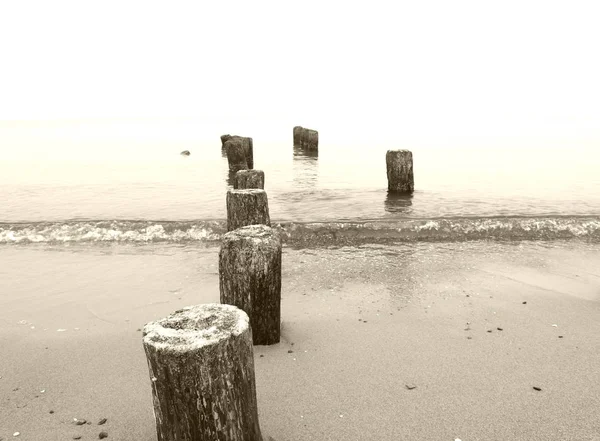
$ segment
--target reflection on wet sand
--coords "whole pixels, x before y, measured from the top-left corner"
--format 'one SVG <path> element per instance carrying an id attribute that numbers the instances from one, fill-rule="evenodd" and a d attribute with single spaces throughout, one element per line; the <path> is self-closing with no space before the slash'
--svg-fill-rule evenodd
<path id="1" fill-rule="evenodd" d="M 401 194 L 390 192 L 388 192 L 384 204 L 385 210 L 390 213 L 407 213 L 411 211 L 413 194 Z"/>

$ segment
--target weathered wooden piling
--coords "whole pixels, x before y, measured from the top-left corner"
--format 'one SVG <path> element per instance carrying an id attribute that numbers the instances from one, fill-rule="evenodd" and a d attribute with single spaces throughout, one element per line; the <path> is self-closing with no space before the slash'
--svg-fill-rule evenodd
<path id="1" fill-rule="evenodd" d="M 243 147 L 246 160 L 247 168 L 252 169 L 254 164 L 253 159 L 253 139 L 250 137 L 243 137 L 235 135 L 221 135 L 222 147 L 222 152 L 227 154 L 227 149 L 226 145 L 228 141 L 235 140 L 240 141 Z"/>
<path id="2" fill-rule="evenodd" d="M 209 440 L 246 441 L 262 441 L 257 409 L 252 334 L 248 315 L 242 310 L 228 304 L 206 304 L 183 308 L 164 318 L 147 324 L 143 330 L 143 344 L 147 359 L 151 381 L 154 411 L 158 441 L 186 441 Z"/>
<path id="3" fill-rule="evenodd" d="M 315 130 L 307 129 L 307 143 L 306 148 L 313 151 L 318 150 L 318 132 Z"/>
<path id="4" fill-rule="evenodd" d="M 414 189 L 413 161 L 412 152 L 408 150 L 389 150 L 386 154 L 386 160 L 388 184 L 388 191 L 398 193 L 412 193 Z"/>
<path id="5" fill-rule="evenodd" d="M 236 137 L 226 141 L 225 147 L 227 154 L 229 169 L 232 172 L 236 172 L 239 170 L 248 169 L 246 148 L 242 139 Z"/>
<path id="6" fill-rule="evenodd" d="M 241 227 L 249 225 L 262 224 L 270 226 L 270 222 L 267 193 L 261 189 L 248 189 L 234 190 L 236 189 L 227 191 L 226 201 L 227 211 L 227 231 L 231 231 Z"/>
<path id="7" fill-rule="evenodd" d="M 252 330 L 254 344 L 263 345 L 274 344 L 280 342 L 281 266 L 282 249 L 279 235 L 269 227 L 264 225 L 251 225 L 228 232 L 223 237 L 219 257 L 220 299 L 222 303 L 234 305 L 248 313 Z"/>
<path id="8" fill-rule="evenodd" d="M 224 147 L 226 142 L 234 136 L 227 134 L 224 135 L 221 135 L 220 140 L 221 138 L 222 146 L 223 147 Z"/>
<path id="9" fill-rule="evenodd" d="M 264 185 L 265 177 L 264 172 L 260 170 L 239 170 L 235 175 L 233 186 L 234 189 L 264 189 Z"/>
<path id="10" fill-rule="evenodd" d="M 293 130 L 293 134 L 294 146 L 298 146 L 310 150 L 318 150 L 318 133 L 317 131 L 301 127 L 302 126 L 296 126 Z"/>
<path id="11" fill-rule="evenodd" d="M 295 126 L 293 129 L 293 142 L 294 146 L 301 146 L 301 137 L 303 129 L 301 126 Z"/>

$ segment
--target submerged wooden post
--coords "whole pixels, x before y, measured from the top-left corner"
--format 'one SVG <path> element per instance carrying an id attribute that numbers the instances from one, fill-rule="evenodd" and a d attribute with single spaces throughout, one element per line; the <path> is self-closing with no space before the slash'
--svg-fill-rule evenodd
<path id="1" fill-rule="evenodd" d="M 205 304 L 183 308 L 164 318 L 147 324 L 143 330 L 143 344 L 147 359 L 151 381 L 154 411 L 158 441 L 194 441 L 201 440 L 262 441 L 258 417 L 255 382 L 252 335 L 247 313 L 231 305 L 215 304 Z"/>
<path id="2" fill-rule="evenodd" d="M 248 225 L 262 224 L 270 226 L 270 222 L 267 193 L 261 189 L 244 189 L 242 190 L 229 190 L 226 197 L 227 213 L 227 232 Z"/>
<path id="3" fill-rule="evenodd" d="M 281 260 L 282 250 L 280 236 L 269 227 L 264 225 L 251 225 L 234 230 L 223 235 L 219 258 L 220 299 L 222 303 L 234 305 L 248 313 L 253 336 L 254 345 L 268 345 L 280 342 L 281 266 Z"/>
<path id="4" fill-rule="evenodd" d="M 412 152 L 408 150 L 389 150 L 386 154 L 386 160 L 388 184 L 388 191 L 398 193 L 412 193 L 414 189 L 413 162 Z"/>
<path id="5" fill-rule="evenodd" d="M 225 148 L 227 153 L 228 162 L 230 171 L 233 172 L 244 169 L 248 169 L 247 159 L 246 148 L 243 141 L 237 137 L 228 140 L 225 144 Z"/>
<path id="6" fill-rule="evenodd" d="M 264 189 L 264 181 L 265 179 L 264 172 L 260 170 L 239 170 L 235 175 L 233 186 L 234 189 L 249 189 L 253 188 L 258 189 Z"/>

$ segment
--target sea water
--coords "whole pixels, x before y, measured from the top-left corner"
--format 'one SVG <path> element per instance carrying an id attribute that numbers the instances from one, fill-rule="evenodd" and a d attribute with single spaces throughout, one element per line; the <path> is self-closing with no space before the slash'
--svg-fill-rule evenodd
<path id="1" fill-rule="evenodd" d="M 309 244 L 312 238 L 323 244 L 343 238 L 344 243 L 426 240 L 537 239 L 600 238 L 600 155 L 589 146 L 555 147 L 454 147 L 397 145 L 413 151 L 415 191 L 410 197 L 388 194 L 385 159 L 387 146 L 368 143 L 346 143 L 336 140 L 334 134 L 321 137 L 318 154 L 293 148 L 291 127 L 288 136 L 277 139 L 254 138 L 254 168 L 264 170 L 272 224 L 282 229 L 284 239 Z M 62 129 L 62 138 L 49 129 L 3 128 L 2 148 L 4 159 L 0 164 L 0 244 L 83 242 L 189 242 L 216 241 L 224 230 L 226 217 L 225 196 L 232 180 L 219 137 L 221 133 L 215 130 L 213 139 L 179 139 L 176 133 L 163 133 L 157 137 L 122 139 L 77 137 L 77 124 Z M 179 155 L 182 150 L 190 150 L 190 156 Z"/>

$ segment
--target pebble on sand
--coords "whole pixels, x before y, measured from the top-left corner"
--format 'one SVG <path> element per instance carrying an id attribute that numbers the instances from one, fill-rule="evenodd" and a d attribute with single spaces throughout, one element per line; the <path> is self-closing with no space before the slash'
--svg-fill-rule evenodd
<path id="1" fill-rule="evenodd" d="M 108 433 L 104 431 L 103 431 L 98 435 L 99 439 L 103 439 L 108 437 Z"/>
<path id="2" fill-rule="evenodd" d="M 74 435 L 72 438 L 72 439 L 77 440 L 81 439 L 81 435 Z"/>
<path id="3" fill-rule="evenodd" d="M 534 386 L 533 389 L 537 391 L 541 391 L 542 389 L 539 387 Z"/>
<path id="4" fill-rule="evenodd" d="M 84 419 L 80 419 L 74 418 L 74 424 L 77 425 L 82 425 L 86 424 L 87 421 Z"/>
<path id="5" fill-rule="evenodd" d="M 102 425 L 106 423 L 107 421 L 107 419 L 106 418 L 102 418 L 102 420 L 101 418 L 97 424 L 99 425 Z"/>
<path id="6" fill-rule="evenodd" d="M 408 390 L 412 390 L 416 388 L 417 386 L 413 384 L 406 384 L 405 386 Z"/>

